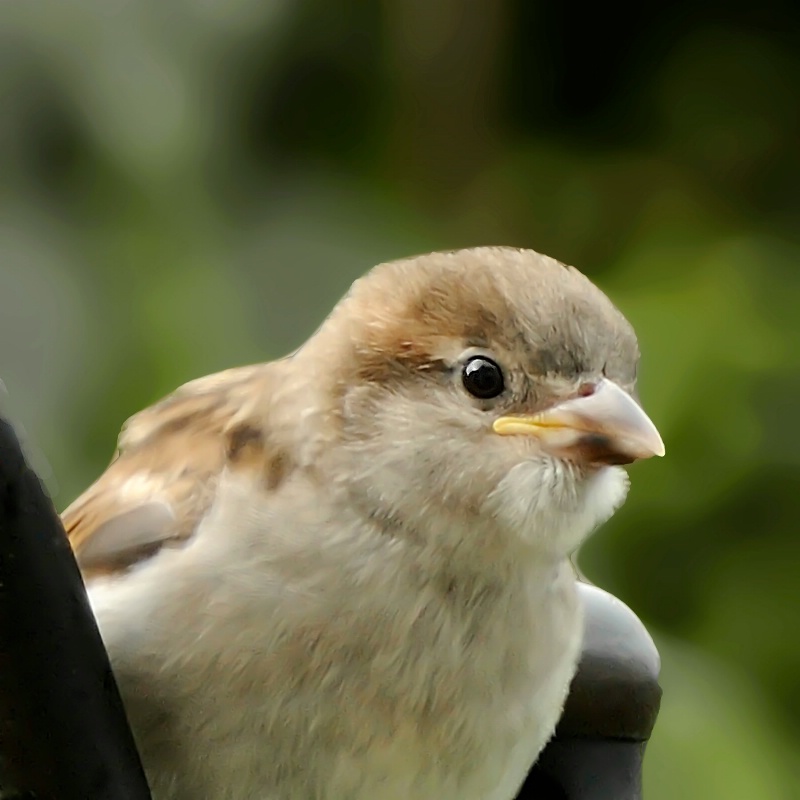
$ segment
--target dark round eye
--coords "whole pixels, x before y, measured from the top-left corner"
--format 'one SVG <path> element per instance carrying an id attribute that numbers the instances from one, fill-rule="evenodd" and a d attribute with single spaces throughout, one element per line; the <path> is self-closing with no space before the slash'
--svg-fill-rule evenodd
<path id="1" fill-rule="evenodd" d="M 498 365 L 490 359 L 482 356 L 476 356 L 469 359 L 463 368 L 462 379 L 465 389 L 476 398 L 487 399 L 496 397 L 504 391 L 504 380 L 502 371 Z"/>

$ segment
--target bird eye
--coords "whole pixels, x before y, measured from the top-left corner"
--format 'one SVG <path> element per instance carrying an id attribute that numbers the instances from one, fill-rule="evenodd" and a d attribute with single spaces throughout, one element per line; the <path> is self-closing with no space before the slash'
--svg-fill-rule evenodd
<path id="1" fill-rule="evenodd" d="M 469 359 L 463 367 L 462 376 L 463 385 L 470 394 L 479 399 L 488 399 L 496 397 L 502 393 L 505 387 L 503 373 L 499 366 L 491 359 L 481 356 L 476 356 Z"/>

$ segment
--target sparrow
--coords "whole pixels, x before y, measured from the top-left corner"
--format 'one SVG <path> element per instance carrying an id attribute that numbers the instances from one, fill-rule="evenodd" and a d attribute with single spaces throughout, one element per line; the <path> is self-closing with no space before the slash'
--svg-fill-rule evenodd
<path id="1" fill-rule="evenodd" d="M 511 800 L 554 730 L 580 653 L 582 619 L 570 557 L 591 531 L 619 508 L 629 488 L 624 464 L 665 453 L 661 437 L 635 397 L 638 346 L 633 328 L 607 297 L 577 270 L 530 250 L 486 247 L 432 254 L 381 264 L 355 283 L 314 335 L 295 353 L 274 362 L 236 368 L 190 382 L 125 423 L 115 457 L 105 473 L 62 514 L 156 799 L 166 800 Z"/>

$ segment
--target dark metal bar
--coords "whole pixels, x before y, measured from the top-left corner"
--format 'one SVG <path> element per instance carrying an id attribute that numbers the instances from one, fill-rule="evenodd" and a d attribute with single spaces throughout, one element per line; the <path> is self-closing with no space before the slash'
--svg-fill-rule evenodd
<path id="1" fill-rule="evenodd" d="M 3 756 L 3 782 L 43 800 L 147 800 L 151 797 L 108 659 L 88 603 L 83 583 L 58 517 L 36 474 L 27 464 L 11 426 L 0 419 L 0 750 Z"/>

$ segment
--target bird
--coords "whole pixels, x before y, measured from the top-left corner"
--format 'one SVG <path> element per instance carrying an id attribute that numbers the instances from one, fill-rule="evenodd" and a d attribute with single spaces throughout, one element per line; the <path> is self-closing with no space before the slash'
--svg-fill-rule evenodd
<path id="1" fill-rule="evenodd" d="M 410 257 L 377 265 L 354 283 L 314 334 L 294 353 L 272 362 L 234 368 L 189 382 L 125 423 L 111 465 L 62 515 L 156 800 L 512 800 L 557 724 L 581 651 L 582 615 L 571 558 L 585 538 L 616 511 L 628 493 L 627 463 L 665 454 L 663 440 L 635 394 L 639 349 L 633 328 L 608 297 L 577 269 L 529 249 L 478 247 Z"/>

